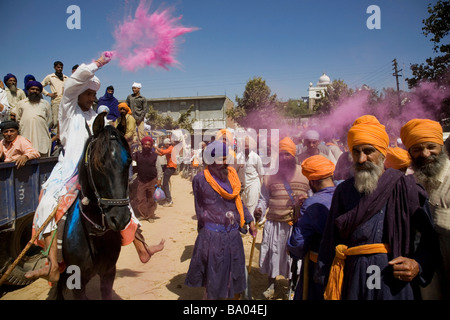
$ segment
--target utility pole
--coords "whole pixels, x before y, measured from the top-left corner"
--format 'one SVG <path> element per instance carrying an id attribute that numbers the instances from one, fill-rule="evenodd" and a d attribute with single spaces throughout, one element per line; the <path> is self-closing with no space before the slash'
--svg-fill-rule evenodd
<path id="1" fill-rule="evenodd" d="M 395 58 L 393 61 L 394 71 L 393 76 L 397 77 L 396 78 L 397 93 L 398 99 L 398 104 L 399 110 L 400 112 L 402 108 L 401 106 L 401 102 L 399 88 L 399 79 L 397 78 L 401 77 L 398 72 L 402 71 L 402 69 L 398 70 L 398 66 L 397 61 Z"/>

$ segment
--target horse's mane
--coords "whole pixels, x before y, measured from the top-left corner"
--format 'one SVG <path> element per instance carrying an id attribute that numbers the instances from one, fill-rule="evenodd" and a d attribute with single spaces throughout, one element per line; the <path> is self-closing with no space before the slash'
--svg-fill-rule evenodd
<path id="1" fill-rule="evenodd" d="M 87 142 L 87 145 L 93 139 L 95 139 L 91 146 L 91 151 L 90 149 L 91 156 L 90 160 L 93 167 L 100 172 L 105 172 L 105 165 L 108 160 L 111 145 L 111 141 L 116 140 L 124 147 L 130 156 L 131 153 L 130 148 L 128 143 L 122 134 L 114 127 L 110 125 L 107 125 L 96 135 L 90 138 Z"/>

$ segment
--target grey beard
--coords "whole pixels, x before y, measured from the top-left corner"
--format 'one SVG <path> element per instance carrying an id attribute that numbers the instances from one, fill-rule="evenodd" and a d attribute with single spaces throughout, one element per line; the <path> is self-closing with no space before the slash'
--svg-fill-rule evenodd
<path id="1" fill-rule="evenodd" d="M 354 164 L 353 169 L 354 170 L 355 186 L 358 192 L 368 194 L 372 193 L 377 187 L 378 181 L 384 170 L 384 158 L 382 158 L 378 164 L 366 161 L 362 166 L 358 166 L 358 164 Z"/>
<path id="2" fill-rule="evenodd" d="M 447 153 L 443 147 L 441 153 L 435 156 L 431 156 L 435 160 L 430 163 L 424 163 L 423 159 L 412 159 L 412 167 L 414 171 L 414 175 L 418 183 L 422 184 L 424 188 L 428 191 L 436 189 L 440 186 L 440 182 L 436 179 L 443 169 L 448 158 Z"/>
<path id="3" fill-rule="evenodd" d="M 15 94 L 17 91 L 17 87 L 14 85 L 10 85 L 12 86 L 8 86 L 8 87 L 12 94 L 13 92 Z"/>

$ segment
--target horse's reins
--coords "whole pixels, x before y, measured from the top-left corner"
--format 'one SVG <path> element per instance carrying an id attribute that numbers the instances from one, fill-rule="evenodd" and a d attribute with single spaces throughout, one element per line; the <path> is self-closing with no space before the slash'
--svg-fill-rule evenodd
<path id="1" fill-rule="evenodd" d="M 103 210 L 104 208 L 112 206 L 125 206 L 129 205 L 130 201 L 129 202 L 129 197 L 120 199 L 113 199 L 105 198 L 101 197 L 96 187 L 93 177 L 92 173 L 91 164 L 89 160 L 90 156 L 91 147 L 93 143 L 96 139 L 94 137 L 89 143 L 87 147 L 85 155 L 84 164 L 87 170 L 88 181 L 90 185 L 93 190 L 97 200 L 97 203 L 100 209 L 102 217 L 102 225 L 97 224 L 90 219 L 84 214 L 83 210 L 80 210 L 82 214 L 86 219 L 88 221 L 94 226 L 94 228 L 103 233 L 106 229 L 105 220 L 105 214 Z"/>

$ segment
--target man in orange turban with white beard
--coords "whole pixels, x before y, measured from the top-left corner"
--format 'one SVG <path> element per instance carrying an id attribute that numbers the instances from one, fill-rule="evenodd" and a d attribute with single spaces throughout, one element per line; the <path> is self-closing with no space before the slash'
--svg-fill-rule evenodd
<path id="1" fill-rule="evenodd" d="M 294 213 L 296 208 L 299 209 L 301 204 L 298 202 L 306 197 L 308 189 L 308 181 L 301 171 L 301 167 L 296 164 L 296 145 L 289 137 L 285 137 L 279 143 L 279 169 L 277 173 L 273 175 L 266 175 L 261 189 L 260 198 L 254 212 L 255 219 L 259 220 L 261 216 L 265 214 L 264 232 L 261 245 L 259 266 L 261 274 L 268 274 L 269 282 L 269 286 L 263 294 L 267 299 L 273 298 L 275 294 L 275 278 L 280 275 L 287 279 L 291 279 L 291 266 L 292 260 L 287 252 L 287 241 L 291 233 L 292 226 L 295 221 Z"/>
<path id="2" fill-rule="evenodd" d="M 442 299 L 446 300 L 450 299 L 450 161 L 444 146 L 443 133 L 442 126 L 438 122 L 427 119 L 412 119 L 401 128 L 400 135 L 403 143 L 410 153 L 415 177 L 417 182 L 423 185 L 429 196 L 429 201 L 431 212 L 434 222 L 435 228 L 439 236 L 441 255 L 443 259 L 437 270 L 430 286 L 422 290 L 422 295 L 424 299 Z"/>
<path id="3" fill-rule="evenodd" d="M 384 170 L 384 162 L 389 144 L 389 139 L 384 126 L 373 116 L 367 115 L 358 118 L 348 132 L 348 144 L 353 160 L 355 176 L 344 181 L 336 187 L 319 252 L 317 277 L 325 286 L 324 298 L 335 300 L 340 299 L 357 300 L 408 300 L 417 299 L 418 286 L 427 286 L 439 260 L 439 244 L 426 203 L 427 196 L 424 190 L 417 185 L 412 176 L 391 168 Z M 421 234 L 419 242 L 415 244 L 416 232 Z"/>

